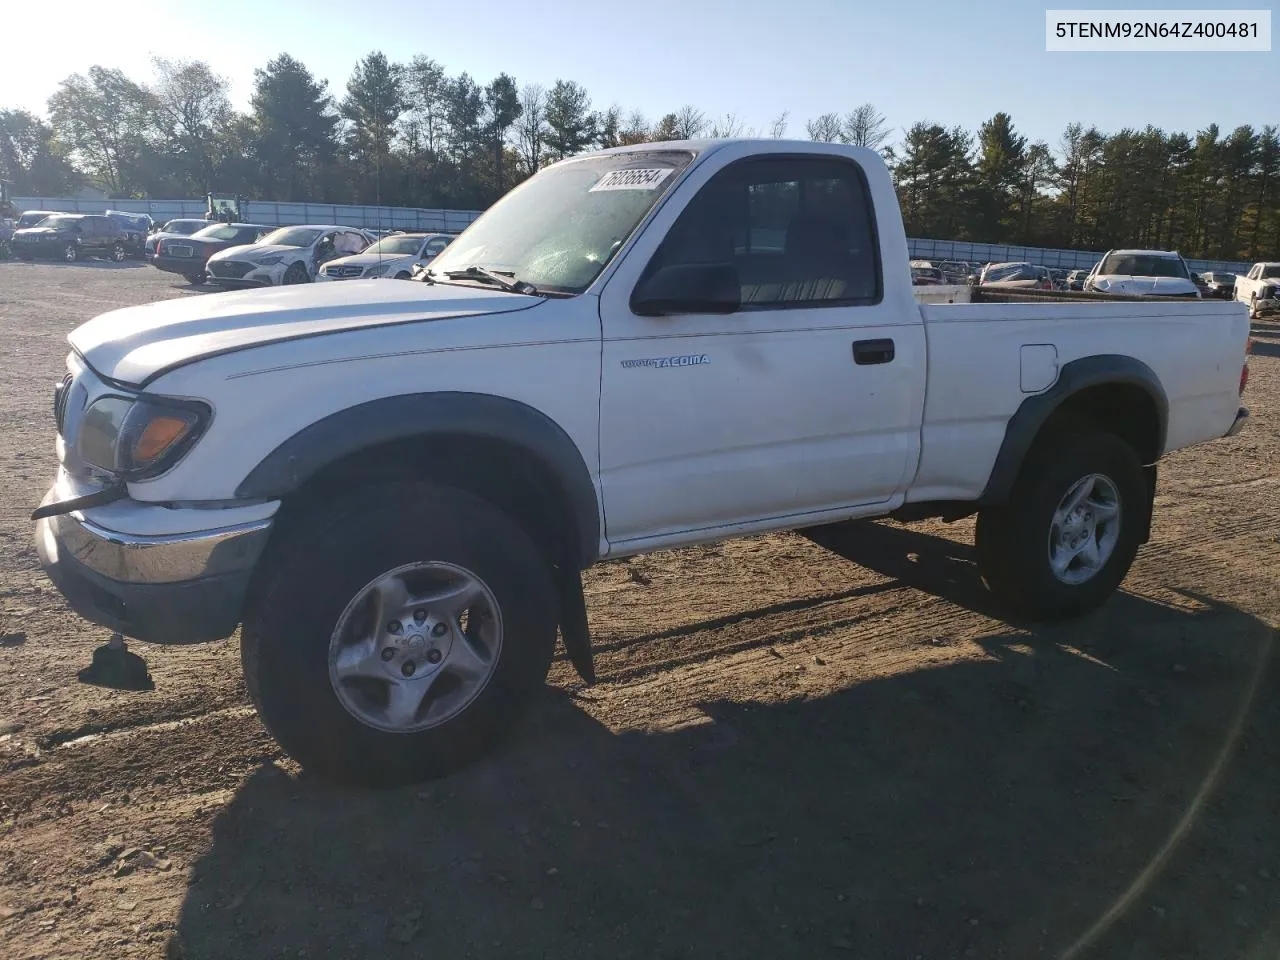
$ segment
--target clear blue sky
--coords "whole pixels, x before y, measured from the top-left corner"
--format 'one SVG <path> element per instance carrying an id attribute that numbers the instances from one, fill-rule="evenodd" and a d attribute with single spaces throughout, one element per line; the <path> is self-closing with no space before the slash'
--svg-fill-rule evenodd
<path id="1" fill-rule="evenodd" d="M 231 80 L 237 107 L 247 105 L 253 70 L 280 52 L 290 52 L 340 95 L 355 61 L 374 48 L 399 61 L 421 52 L 484 83 L 503 70 L 522 83 L 574 79 L 588 88 L 596 107 L 639 108 L 651 119 L 691 101 L 712 116 L 734 112 L 748 125 L 763 129 L 783 110 L 791 111 L 790 135 L 803 136 L 805 119 L 871 101 L 888 117 L 896 140 L 911 122 L 922 119 L 974 129 L 997 110 L 1008 111 L 1021 132 L 1056 144 L 1064 124 L 1076 119 L 1108 131 L 1147 124 L 1192 131 L 1214 121 L 1223 127 L 1280 122 L 1280 52 L 1260 53 L 1046 53 L 1045 8 L 1127 8 L 1132 4 L 1012 0 L 970 4 L 941 0 L 883 3 L 835 0 L 646 0 L 637 4 L 591 0 L 354 3 L 349 0 L 212 0 L 202 3 L 114 0 L 80 4 L 8 3 L 3 15 L 7 54 L 0 62 L 0 105 L 41 111 L 60 79 L 95 62 L 123 68 L 138 79 L 150 77 L 149 55 L 203 58 Z M 1280 28 L 1274 0 L 1246 0 L 1219 8 L 1272 9 L 1273 29 Z M 1160 8 L 1209 8 L 1213 3 L 1161 0 Z"/>

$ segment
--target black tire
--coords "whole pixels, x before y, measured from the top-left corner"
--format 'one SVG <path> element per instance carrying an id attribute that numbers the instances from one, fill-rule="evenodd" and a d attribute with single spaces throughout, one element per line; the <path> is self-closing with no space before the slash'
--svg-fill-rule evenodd
<path id="1" fill-rule="evenodd" d="M 123 263 L 127 257 L 127 251 L 123 244 L 117 242 L 112 246 L 111 253 L 111 258 L 114 263 Z"/>
<path id="2" fill-rule="evenodd" d="M 1149 505 L 1142 465 L 1132 448 L 1117 436 L 1100 432 L 1068 432 L 1049 435 L 1030 452 L 1006 506 L 979 511 L 976 532 L 976 552 L 979 571 L 989 590 L 1005 605 L 1031 620 L 1053 620 L 1082 615 L 1100 606 L 1114 593 L 1127 574 L 1139 547 Z M 1110 555 L 1090 578 L 1079 584 L 1068 584 L 1056 576 L 1050 564 L 1049 545 L 1054 513 L 1067 493 L 1081 480 L 1094 473 L 1110 480 L 1119 496 L 1118 537 Z"/>
<path id="3" fill-rule="evenodd" d="M 496 506 L 460 490 L 423 482 L 396 482 L 368 487 L 316 508 L 285 531 L 280 542 L 271 544 L 247 602 L 242 632 L 242 662 L 248 690 L 266 727 L 286 752 L 309 771 L 331 780 L 372 785 L 397 785 L 440 776 L 477 758 L 516 724 L 524 708 L 543 685 L 553 656 L 557 625 L 553 583 L 546 559 L 523 529 Z M 474 700 L 440 725 L 417 732 L 385 732 L 361 721 L 340 702 L 329 676 L 329 640 L 348 603 L 371 581 L 404 564 L 431 560 L 449 562 L 474 573 L 487 584 L 497 602 L 504 635 L 493 672 Z"/>
<path id="4" fill-rule="evenodd" d="M 307 272 L 305 265 L 300 262 L 295 262 L 289 266 L 283 278 L 282 284 L 299 284 L 309 282 L 310 278 Z"/>
<path id="5" fill-rule="evenodd" d="M 64 246 L 63 257 L 64 261 L 69 263 L 78 261 L 79 255 L 79 249 L 75 243 L 68 243 Z"/>
<path id="6" fill-rule="evenodd" d="M 192 285 L 200 285 L 204 284 L 206 279 L 205 274 L 200 273 L 198 274 L 189 274 L 185 275 L 185 279 Z"/>
<path id="7" fill-rule="evenodd" d="M 1257 294 L 1255 293 L 1250 295 L 1249 312 L 1249 319 L 1252 320 L 1259 319 L 1259 316 L 1257 308 Z"/>
<path id="8" fill-rule="evenodd" d="M 409 280 L 411 277 L 410 272 L 402 271 L 395 274 L 395 279 L 402 280 Z"/>

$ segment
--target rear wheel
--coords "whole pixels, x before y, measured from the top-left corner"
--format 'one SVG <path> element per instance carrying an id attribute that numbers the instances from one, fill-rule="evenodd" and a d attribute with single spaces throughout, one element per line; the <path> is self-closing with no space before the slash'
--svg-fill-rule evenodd
<path id="1" fill-rule="evenodd" d="M 74 243 L 68 243 L 64 246 L 63 255 L 63 259 L 67 262 L 74 262 L 78 260 L 79 252 L 77 245 Z"/>
<path id="2" fill-rule="evenodd" d="M 331 779 L 374 784 L 406 783 L 442 774 L 474 759 L 515 726 L 524 707 L 545 681 L 554 648 L 557 625 L 549 565 L 524 530 L 497 507 L 462 491 L 429 483 L 396 483 L 367 488 L 328 505 L 294 527 L 270 556 L 249 601 L 242 633 L 242 657 L 247 686 L 266 726 L 288 754 L 309 770 Z"/>
<path id="3" fill-rule="evenodd" d="M 295 262 L 287 269 L 283 279 L 283 284 L 299 284 L 308 282 L 310 279 L 304 264 L 300 262 Z"/>
<path id="4" fill-rule="evenodd" d="M 1083 614 L 1103 604 L 1125 578 L 1139 547 L 1149 505 L 1141 464 L 1131 447 L 1113 434 L 1072 432 L 1045 437 L 1031 452 L 1006 506 L 981 510 L 977 521 L 976 548 L 979 570 L 990 591 L 1011 608 L 1033 619 L 1057 619 Z"/>
<path id="5" fill-rule="evenodd" d="M 122 243 L 116 242 L 111 249 L 111 258 L 113 262 L 120 263 L 124 262 L 127 256 L 127 251 Z"/>

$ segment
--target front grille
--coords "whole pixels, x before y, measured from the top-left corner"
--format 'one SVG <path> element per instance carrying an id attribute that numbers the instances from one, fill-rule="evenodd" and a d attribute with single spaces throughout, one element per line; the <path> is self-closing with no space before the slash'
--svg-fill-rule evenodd
<path id="1" fill-rule="evenodd" d="M 73 380 L 72 375 L 68 372 L 54 390 L 53 407 L 53 412 L 58 434 L 62 434 L 68 398 Z"/>
<path id="2" fill-rule="evenodd" d="M 326 274 L 331 277 L 344 278 L 359 277 L 363 272 L 363 268 L 359 266 L 347 265 L 336 265 L 326 268 Z"/>
<path id="3" fill-rule="evenodd" d="M 209 272 L 212 276 L 236 279 L 242 278 L 255 267 L 251 262 L 229 261 L 212 261 L 207 266 Z"/>

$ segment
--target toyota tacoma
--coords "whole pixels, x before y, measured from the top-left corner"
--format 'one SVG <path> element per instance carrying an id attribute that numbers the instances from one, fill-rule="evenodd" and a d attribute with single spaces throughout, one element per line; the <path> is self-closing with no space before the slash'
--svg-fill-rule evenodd
<path id="1" fill-rule="evenodd" d="M 189 643 L 228 637 L 239 627 L 246 686 L 268 730 L 302 766 L 331 778 L 388 784 L 436 776 L 473 759 L 513 726 L 546 677 L 557 640 L 588 683 L 594 670 L 580 573 L 601 560 L 741 536 L 874 517 L 976 517 L 977 568 L 992 594 L 1024 618 L 1063 618 L 1098 608 L 1119 586 L 1149 532 L 1158 461 L 1169 452 L 1241 429 L 1249 327 L 1244 304 L 1199 300 L 1018 300 L 919 304 L 913 293 L 907 242 L 890 174 L 877 152 L 840 144 L 732 140 L 645 144 L 573 157 L 543 169 L 494 204 L 410 283 L 357 280 L 178 299 L 111 311 L 72 331 L 66 375 L 55 391 L 57 478 L 34 517 L 41 564 L 75 610 L 92 622 L 146 642 Z"/>

